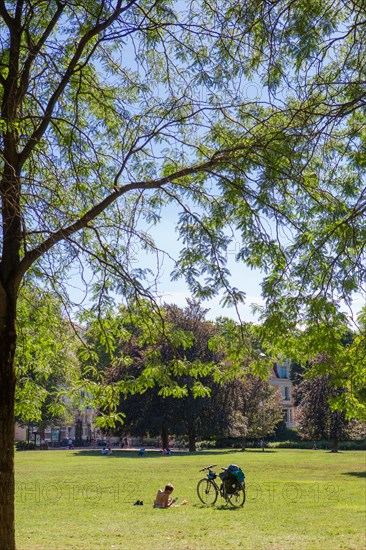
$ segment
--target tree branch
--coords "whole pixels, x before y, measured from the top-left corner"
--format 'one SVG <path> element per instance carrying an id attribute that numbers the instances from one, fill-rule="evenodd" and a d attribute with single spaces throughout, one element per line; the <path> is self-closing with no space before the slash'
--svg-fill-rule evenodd
<path id="1" fill-rule="evenodd" d="M 35 261 L 46 252 L 59 242 L 65 240 L 73 234 L 88 226 L 88 224 L 104 211 L 114 202 L 120 197 L 133 190 L 143 190 L 158 189 L 167 184 L 191 175 L 209 171 L 213 167 L 221 164 L 226 158 L 223 153 L 219 159 L 213 158 L 204 163 L 180 169 L 172 174 L 156 180 L 144 182 L 133 182 L 117 189 L 98 204 L 93 207 L 74 223 L 53 233 L 42 243 L 37 247 L 28 253 L 19 264 L 19 269 L 16 276 L 20 281 L 24 274 Z"/>
<path id="2" fill-rule="evenodd" d="M 27 88 L 29 81 L 29 76 L 32 65 L 33 62 L 53 30 L 59 19 L 66 5 L 58 2 L 58 8 L 45 30 L 43 34 L 34 47 L 30 46 L 30 52 L 24 64 L 24 68 L 22 72 L 19 89 L 18 96 L 18 103 L 22 98 Z"/>
<path id="3" fill-rule="evenodd" d="M 87 45 L 94 37 L 102 32 L 112 25 L 120 15 L 131 7 L 138 0 L 133 0 L 121 8 L 122 0 L 118 0 L 116 8 L 110 17 L 101 23 L 97 24 L 82 37 L 76 47 L 75 52 L 59 84 L 50 98 L 46 107 L 44 116 L 41 122 L 29 139 L 19 156 L 20 166 L 24 164 L 29 157 L 37 143 L 39 142 L 49 125 L 56 104 L 62 93 L 69 82 L 77 67 L 77 65 Z"/>
<path id="4" fill-rule="evenodd" d="M 0 14 L 3 18 L 5 22 L 9 28 L 13 28 L 14 26 L 15 20 L 9 13 L 6 8 L 4 0 L 0 0 Z"/>

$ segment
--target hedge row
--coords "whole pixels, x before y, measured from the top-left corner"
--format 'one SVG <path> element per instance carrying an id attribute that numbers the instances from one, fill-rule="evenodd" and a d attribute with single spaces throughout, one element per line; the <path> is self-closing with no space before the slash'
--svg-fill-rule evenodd
<path id="1" fill-rule="evenodd" d="M 322 440 L 320 441 L 287 441 L 275 442 L 277 441 L 270 442 L 266 445 L 270 448 L 287 448 L 310 449 L 331 450 L 332 446 L 332 441 Z M 343 441 L 339 442 L 339 450 L 366 450 L 366 440 L 360 441 Z"/>

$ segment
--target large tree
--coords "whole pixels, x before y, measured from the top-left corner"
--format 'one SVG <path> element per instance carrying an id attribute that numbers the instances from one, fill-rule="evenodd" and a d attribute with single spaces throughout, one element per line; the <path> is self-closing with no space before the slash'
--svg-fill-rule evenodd
<path id="1" fill-rule="evenodd" d="M 68 269 L 79 264 L 80 271 L 89 268 L 100 276 L 95 292 L 109 291 L 111 271 L 118 275 L 116 287 L 125 293 L 143 290 L 144 271 L 131 262 L 131 250 L 137 240 L 144 248 L 155 249 L 145 232 L 136 230 L 136 223 L 142 213 L 148 223 L 157 219 L 163 203 L 175 200 L 181 205 L 189 226 L 189 206 L 184 206 L 190 196 L 203 204 L 209 199 L 199 178 L 195 184 L 190 184 L 189 175 L 206 173 L 221 162 L 210 153 L 200 160 L 194 158 L 199 145 L 197 134 L 202 135 L 211 119 L 218 116 L 222 98 L 228 105 L 232 100 L 228 84 L 229 73 L 238 74 L 239 59 L 233 64 L 220 43 L 223 27 L 204 3 L 188 4 L 179 15 L 173 9 L 175 2 L 157 0 L 151 3 L 144 0 L 84 1 L 79 2 L 15 0 L 0 3 L 1 50 L 0 54 L 1 210 L 0 313 L 0 538 L 2 547 L 11 550 L 14 546 L 14 511 L 13 434 L 15 379 L 14 360 L 16 345 L 16 311 L 19 286 L 27 271 L 34 269 L 54 286 L 59 286 Z M 214 241 L 203 242 L 209 265 L 214 261 L 213 246 L 225 237 L 211 228 Z M 227 281 L 220 268 L 216 278 Z M 187 157 L 183 144 L 192 145 Z M 225 32 L 227 40 L 241 41 Z"/>
<path id="2" fill-rule="evenodd" d="M 243 2 L 147 0 L 57 1 L 8 0 L 0 2 L 1 261 L 0 270 L 0 541 L 6 550 L 14 549 L 14 515 L 13 436 L 17 297 L 23 276 L 32 269 L 60 291 L 64 280 L 78 266 L 83 277 L 94 272 L 93 289 L 101 308 L 113 289 L 128 294 L 147 294 L 152 285 L 148 272 L 134 262 L 135 247 L 159 251 L 145 230 L 164 215 L 164 206 L 174 202 L 181 211 L 178 227 L 184 246 L 174 276 L 184 276 L 196 295 L 211 296 L 223 289 L 231 302 L 237 303 L 243 294 L 230 288 L 225 255 L 232 238 L 244 241 L 238 256 L 249 264 L 269 269 L 275 263 L 275 272 L 264 284 L 273 328 L 277 319 L 294 322 L 303 290 L 308 298 L 315 287 L 323 290 L 322 299 L 306 310 L 305 321 L 338 296 L 348 296 L 364 278 L 362 265 L 364 236 L 362 171 L 364 51 L 362 10 L 357 3 L 282 0 Z M 247 80 L 257 70 L 265 87 L 259 104 L 248 100 Z M 282 86 L 294 96 L 283 110 L 286 93 L 274 99 L 274 91 Z M 334 52 L 339 54 L 340 63 L 329 63 Z M 288 278 L 290 262 L 296 267 Z M 237 232 L 225 229 L 230 223 Z"/>
<path id="3" fill-rule="evenodd" d="M 166 304 L 161 308 L 159 317 L 149 303 L 139 305 L 134 303 L 109 314 L 107 318 L 94 319 L 85 333 L 84 339 L 89 349 L 81 349 L 80 356 L 84 369 L 90 369 L 94 364 L 94 378 L 99 384 L 103 378 L 109 387 L 119 388 L 115 395 L 122 393 L 118 410 L 124 415 L 122 431 L 128 430 L 137 435 L 160 435 L 164 446 L 167 447 L 169 433 L 188 433 L 190 451 L 195 449 L 196 435 L 201 435 L 201 415 L 205 406 L 205 399 L 214 385 L 213 376 L 221 374 L 223 355 L 209 349 L 209 341 L 216 332 L 214 324 L 203 319 L 206 311 L 195 300 L 188 300 L 188 306 L 183 310 L 175 306 Z M 110 417 L 111 402 L 102 404 L 100 413 Z M 102 415 L 97 420 L 103 422 Z"/>
<path id="4" fill-rule="evenodd" d="M 188 304 L 184 310 L 176 306 L 165 304 L 160 311 L 161 318 L 159 323 L 153 308 L 147 303 L 140 313 L 136 303 L 112 312 L 106 318 L 90 320 L 84 337 L 89 349 L 82 348 L 80 354 L 84 369 L 94 370 L 94 378 L 100 383 L 105 380 L 110 388 L 116 386 L 123 394 L 117 408 L 123 416 L 122 425 L 117 427 L 117 433 L 129 432 L 141 436 L 149 435 L 161 437 L 163 447 L 167 447 L 169 433 L 187 434 L 189 450 L 196 451 L 196 437 L 212 437 L 217 435 L 234 436 L 242 439 L 263 437 L 273 432 L 276 425 L 282 418 L 279 395 L 270 386 L 268 380 L 249 374 L 257 370 L 263 378 L 268 378 L 268 368 L 258 362 L 258 328 L 250 324 L 239 325 L 230 319 L 220 318 L 216 323 L 205 320 L 206 311 L 196 300 L 187 300 Z M 102 404 L 101 414 L 110 413 L 111 402 Z M 136 388 L 133 395 L 127 390 L 135 384 Z M 141 382 L 148 372 L 149 384 Z M 159 381 L 159 386 L 154 385 L 154 381 Z"/>

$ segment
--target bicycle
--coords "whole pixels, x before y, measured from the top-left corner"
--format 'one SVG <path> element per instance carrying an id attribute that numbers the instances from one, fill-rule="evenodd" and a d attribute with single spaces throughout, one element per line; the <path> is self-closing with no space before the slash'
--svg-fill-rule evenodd
<path id="1" fill-rule="evenodd" d="M 208 470 L 206 477 L 200 480 L 197 485 L 197 493 L 201 502 L 206 505 L 214 505 L 216 502 L 219 494 L 226 502 L 226 504 L 230 504 L 235 507 L 239 507 L 244 505 L 246 497 L 245 488 L 245 481 L 241 482 L 235 479 L 234 477 L 223 480 L 221 476 L 224 474 L 218 474 L 212 469 L 218 465 L 212 465 L 199 470 L 199 472 Z M 220 477 L 221 481 L 219 486 L 216 481 L 217 477 Z M 221 469 L 227 472 L 227 468 L 223 468 Z"/>

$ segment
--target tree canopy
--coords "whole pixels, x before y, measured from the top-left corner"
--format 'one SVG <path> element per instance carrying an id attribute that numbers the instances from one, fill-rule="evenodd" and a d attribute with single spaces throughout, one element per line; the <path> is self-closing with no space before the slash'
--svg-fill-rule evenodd
<path id="1" fill-rule="evenodd" d="M 196 297 L 210 297 L 224 290 L 226 303 L 237 305 L 244 297 L 243 289 L 231 288 L 226 254 L 232 240 L 239 242 L 238 260 L 264 271 L 265 327 L 273 339 L 302 326 L 322 325 L 318 343 L 335 328 L 340 331 L 347 320 L 340 308 L 341 301 L 350 305 L 354 291 L 362 291 L 365 276 L 364 95 L 365 69 L 364 10 L 363 3 L 328 0 L 229 1 L 127 0 L 59 1 L 8 0 L 0 3 L 0 194 L 1 198 L 0 287 L 0 463 L 5 489 L 1 489 L 0 524 L 6 526 L 0 536 L 7 548 L 13 549 L 13 499 L 12 422 L 14 412 L 17 293 L 24 277 L 30 270 L 63 295 L 65 282 L 76 270 L 89 286 L 100 309 L 110 305 L 112 290 L 129 297 L 152 296 L 154 274 L 132 260 L 136 247 L 160 254 L 163 246 L 152 241 L 148 227 L 164 219 L 164 207 L 174 203 L 179 208 L 178 231 L 182 245 L 173 276 L 185 278 Z M 249 99 L 247 84 L 252 80 L 262 87 L 258 98 Z"/>
<path id="2" fill-rule="evenodd" d="M 337 389 L 332 385 L 331 375 L 325 376 L 318 376 L 310 380 L 305 380 L 299 385 L 297 390 L 301 400 L 298 412 L 298 422 L 300 435 L 304 438 L 318 440 L 323 438 L 332 440 L 332 451 L 337 453 L 339 440 L 348 436 L 351 429 L 351 424 L 346 418 L 344 412 L 337 410 L 332 410 L 329 400 L 342 393 L 342 389 Z"/>
<path id="3" fill-rule="evenodd" d="M 255 327 L 248 324 L 239 326 L 230 319 L 220 318 L 217 322 L 205 321 L 205 311 L 196 300 L 188 300 L 185 310 L 166 303 L 160 312 L 161 317 L 156 319 L 156 313 L 148 302 L 142 310 L 136 304 L 110 312 L 107 317 L 92 321 L 84 335 L 86 347 L 81 347 L 79 356 L 82 364 L 82 371 L 89 380 L 80 382 L 95 396 L 94 380 L 102 396 L 101 389 L 105 383 L 108 389 L 114 387 L 117 401 L 121 393 L 120 403 L 114 402 L 113 411 L 120 411 L 111 415 L 111 400 L 99 402 L 100 411 L 99 422 L 103 428 L 111 427 L 113 431 L 143 436 L 161 436 L 163 448 L 168 447 L 168 435 L 172 433 L 188 435 L 189 451 L 196 451 L 196 437 L 231 436 L 245 441 L 245 437 L 258 438 L 273 432 L 275 427 L 282 418 L 280 398 L 268 383 L 268 365 L 258 371 L 264 379 L 252 374 L 258 367 L 258 353 Z M 244 335 L 246 342 L 243 346 Z"/>

